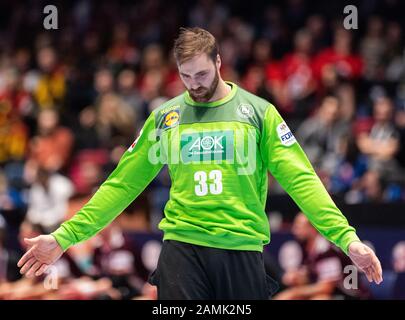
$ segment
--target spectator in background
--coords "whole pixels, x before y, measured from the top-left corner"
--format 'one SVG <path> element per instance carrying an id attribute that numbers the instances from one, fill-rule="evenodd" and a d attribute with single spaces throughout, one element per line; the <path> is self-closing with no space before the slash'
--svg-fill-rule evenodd
<path id="1" fill-rule="evenodd" d="M 108 158 L 109 154 L 107 150 L 100 149 L 98 150 L 93 150 L 83 150 L 82 152 L 78 153 L 74 160 L 70 169 L 70 178 L 74 184 L 76 193 L 75 195 L 75 199 L 83 197 L 90 197 L 97 188 L 98 188 L 105 176 L 111 172 L 110 170 L 103 170 L 103 168 L 108 162 Z"/>
<path id="2" fill-rule="evenodd" d="M 272 99 L 281 109 L 280 111 L 285 114 L 291 112 L 285 92 L 283 89 L 284 81 L 282 66 L 281 62 L 272 56 L 271 45 L 266 39 L 261 39 L 256 42 L 254 50 L 254 63 L 248 70 L 247 69 L 245 83 L 254 79 L 249 79 L 249 72 L 251 77 L 258 77 L 262 69 L 264 72 L 264 88 L 258 90 L 256 94 L 264 94 L 264 97 L 272 97 Z M 251 88 L 255 94 L 255 88 Z M 260 87 L 256 88 L 260 89 Z"/>
<path id="3" fill-rule="evenodd" d="M 119 291 L 122 299 L 129 299 L 135 296 L 141 295 L 141 291 L 145 281 L 140 278 L 136 269 L 135 255 L 129 243 L 118 224 L 114 223 L 102 230 L 96 240 L 96 246 L 92 258 L 92 263 L 93 267 L 91 270 L 92 277 L 106 277 L 111 279 L 113 287 Z"/>
<path id="4" fill-rule="evenodd" d="M 141 63 L 141 73 L 144 74 L 150 71 L 155 70 L 159 71 L 164 77 L 167 71 L 167 67 L 163 50 L 162 46 L 159 44 L 151 44 L 146 46 L 143 52 Z"/>
<path id="5" fill-rule="evenodd" d="M 26 186 L 23 180 L 23 166 L 15 166 L 14 163 L 9 163 L 5 168 L 5 170 L 0 169 L 0 219 L 6 222 L 6 237 L 4 240 L 7 245 L 7 249 L 20 253 L 21 249 L 18 239 L 19 226 L 26 216 L 26 190 L 27 192 Z"/>
<path id="6" fill-rule="evenodd" d="M 22 299 L 39 298 L 47 291 L 44 287 L 42 282 L 46 276 L 43 276 L 39 278 L 35 278 L 19 277 L 10 281 L 0 282 L 0 300 L 6 299 Z M 30 223 L 22 223 L 20 227 L 19 238 L 20 243 L 22 248 L 28 248 L 27 244 L 23 240 L 26 236 L 30 236 L 36 234 L 33 232 L 34 228 Z"/>
<path id="7" fill-rule="evenodd" d="M 296 32 L 294 38 L 294 51 L 284 56 L 282 63 L 282 68 L 284 80 L 284 83 L 283 87 L 285 96 L 295 117 L 302 118 L 308 116 L 313 106 L 315 89 L 317 84 L 312 69 L 312 35 L 305 29 L 301 29 Z"/>
<path id="8" fill-rule="evenodd" d="M 360 56 L 353 52 L 352 47 L 352 32 L 349 31 L 340 26 L 335 29 L 333 46 L 320 51 L 314 58 L 314 74 L 319 83 L 320 92 L 333 89 L 337 84 L 338 79 L 353 80 L 360 78 L 363 71 L 363 62 Z"/>
<path id="9" fill-rule="evenodd" d="M 64 70 L 58 61 L 57 54 L 54 48 L 49 46 L 46 46 L 38 50 L 37 61 L 39 68 L 39 73 L 34 93 L 36 101 L 41 109 L 54 108 L 60 110 L 63 104 L 66 91 L 66 82 Z"/>
<path id="10" fill-rule="evenodd" d="M 181 24 L 207 27 L 219 40 L 222 61 L 221 74 L 226 78 L 272 101 L 287 118 L 292 129 L 304 122 L 315 137 L 309 147 L 310 153 L 319 154 L 317 172 L 332 194 L 349 203 L 375 203 L 405 201 L 405 114 L 405 61 L 403 20 L 393 19 L 389 12 L 402 13 L 402 1 L 390 1 L 388 13 L 381 5 L 366 17 L 367 27 L 357 31 L 336 29 L 335 19 L 340 19 L 342 11 L 332 11 L 329 4 L 318 6 L 303 6 L 303 1 L 280 3 L 254 5 L 254 20 L 250 10 L 233 3 L 202 0 L 188 6 L 157 1 L 139 1 L 123 6 L 115 2 L 93 7 L 88 1 L 79 1 L 77 6 L 64 6 L 64 27 L 62 31 L 46 33 L 36 13 L 41 9 L 36 3 L 33 8 L 10 1 L 5 12 L 20 12 L 2 20 L 0 43 L 0 214 L 7 222 L 7 250 L 19 252 L 20 246 L 17 237 L 21 221 L 26 217 L 29 184 L 39 185 L 36 172 L 38 167 L 66 174 L 74 184 L 75 194 L 69 201 L 67 219 L 88 201 L 100 184 L 117 164 L 120 155 L 133 140 L 146 116 L 157 106 L 184 91 L 173 53 L 168 50 L 169 41 Z M 169 195 L 169 172 L 164 168 L 152 183 L 149 195 L 151 210 L 150 222 L 143 208 L 120 216 L 120 225 L 126 231 L 148 232 L 155 230 Z M 340 103 L 333 128 L 342 127 L 343 136 L 331 142 L 329 131 L 323 127 L 319 132 L 311 130 L 311 121 L 319 120 L 319 114 L 309 119 L 320 100 L 331 94 L 336 95 Z M 382 86 L 396 105 L 385 129 L 376 129 L 371 138 L 372 127 L 380 122 L 369 117 L 368 86 Z M 63 298 L 98 297 L 94 295 L 77 294 L 80 287 L 101 290 L 112 285 L 107 280 L 96 286 L 90 278 L 72 283 L 64 292 Z M 68 129 L 42 129 L 43 109 L 55 109 Z M 46 297 L 38 295 L 41 288 L 28 281 L 27 290 L 36 291 L 31 295 L 20 295 L 21 286 L 11 287 L 9 293 L 15 292 L 15 297 Z M 380 161 L 378 154 L 384 153 L 396 140 L 399 146 L 391 161 Z M 278 184 L 271 184 L 270 194 L 279 191 L 285 193 Z M 382 139 L 381 132 L 393 131 L 393 139 Z M 139 266 L 140 259 L 135 256 L 142 279 L 148 271 Z M 146 286 L 144 290 L 156 295 L 155 287 Z M 88 252 L 81 248 L 87 258 L 93 245 L 88 242 Z M 160 19 L 161 12 L 166 12 L 165 19 Z M 316 85 L 311 92 L 313 78 Z M 24 180 L 22 167 L 26 168 Z M 106 101 L 108 106 L 99 107 Z M 52 297 L 63 297 L 55 293 Z"/>
<path id="11" fill-rule="evenodd" d="M 134 201 L 124 210 L 123 214 L 117 217 L 117 222 L 121 229 L 125 232 L 129 232 L 150 233 L 152 230 L 150 223 L 151 217 L 151 210 L 150 195 L 148 191 L 145 191 Z"/>
<path id="12" fill-rule="evenodd" d="M 396 181 L 400 175 L 400 169 L 396 160 L 395 157 L 399 149 L 399 135 L 393 123 L 393 105 L 390 98 L 382 96 L 378 98 L 374 101 L 373 110 L 374 123 L 369 133 L 363 132 L 357 138 L 357 143 L 361 152 L 369 157 L 369 166 L 370 170 L 376 171 L 381 177 L 390 181 Z"/>
<path id="13" fill-rule="evenodd" d="M 54 264 L 54 273 L 56 269 L 58 276 L 53 278 L 52 286 L 44 286 L 44 282 L 46 278 L 45 274 L 39 278 L 34 278 L 20 277 L 10 282 L 6 282 L 1 285 L 0 283 L 0 299 L 45 299 L 48 295 L 52 294 L 52 288 L 56 290 L 59 286 L 73 277 L 78 277 L 82 275 L 82 273 L 68 253 L 65 254 L 60 263 Z M 27 244 L 24 239 L 38 236 L 44 231 L 41 226 L 33 224 L 25 220 L 20 227 L 19 240 L 23 248 L 28 248 Z M 57 296 L 54 291 L 53 297 L 58 298 Z"/>
<path id="14" fill-rule="evenodd" d="M 273 95 L 281 85 L 282 76 L 277 64 L 273 62 L 271 64 L 271 43 L 266 39 L 262 38 L 255 41 L 252 50 L 252 62 L 248 67 L 244 76 L 242 79 L 242 83 L 244 88 L 256 94 L 260 94 L 264 97 L 269 97 Z M 274 75 L 278 72 L 278 79 L 272 78 L 271 80 L 269 77 Z M 267 85 L 269 80 L 271 84 Z M 281 81 L 279 83 L 275 80 Z M 274 98 L 278 98 L 275 95 Z"/>
<path id="15" fill-rule="evenodd" d="M 58 271 L 58 277 L 63 281 L 69 278 L 75 277 L 79 277 L 83 275 L 83 273 L 72 257 L 69 252 L 66 252 L 64 256 L 60 262 L 55 264 L 54 266 Z M 34 237 L 36 237 L 43 233 L 46 229 L 40 224 L 34 223 L 27 219 L 23 221 L 20 227 L 19 238 L 22 247 L 27 248 L 27 244 L 24 240 Z"/>
<path id="16" fill-rule="evenodd" d="M 110 149 L 114 146 L 119 145 L 130 145 L 133 139 L 135 130 L 135 114 L 133 109 L 115 94 L 110 93 L 108 94 L 104 94 L 100 99 L 96 107 L 97 109 L 97 122 L 96 126 L 98 135 L 103 147 Z"/>
<path id="17" fill-rule="evenodd" d="M 63 222 L 66 214 L 69 198 L 73 195 L 74 191 L 73 185 L 69 179 L 59 174 L 48 171 L 41 168 L 37 172 L 36 179 L 32 184 L 28 194 L 28 207 L 27 218 L 30 223 L 40 225 L 44 230 L 44 232 L 51 232 Z"/>
<path id="18" fill-rule="evenodd" d="M 353 184 L 351 190 L 345 195 L 345 199 L 346 203 L 350 204 L 367 203 L 381 203 L 384 199 L 384 192 L 385 184 L 379 173 L 377 171 L 369 170 L 357 181 Z"/>
<path id="19" fill-rule="evenodd" d="M 308 17 L 305 27 L 312 36 L 312 49 L 314 53 L 319 51 L 326 47 L 328 43 L 327 40 L 327 24 L 325 20 L 325 17 L 320 14 L 313 14 Z"/>
<path id="20" fill-rule="evenodd" d="M 297 130 L 297 138 L 305 151 L 310 161 L 314 164 L 315 168 L 321 168 L 327 161 L 336 156 L 340 137 L 344 134 L 347 128 L 339 123 L 339 101 L 336 97 L 330 96 L 326 96 L 314 116 L 305 120 Z"/>
<path id="21" fill-rule="evenodd" d="M 385 37 L 385 43 L 386 47 L 382 59 L 382 64 L 384 68 L 385 76 L 384 74 L 386 80 L 392 83 L 398 82 L 404 79 L 405 72 L 404 53 L 404 49 L 403 34 L 401 26 L 398 22 L 392 21 L 388 22 Z"/>
<path id="22" fill-rule="evenodd" d="M 100 148 L 101 144 L 100 138 L 98 134 L 96 126 L 97 122 L 97 113 L 94 107 L 88 106 L 83 109 L 79 114 L 78 125 L 74 132 L 75 138 L 75 152 L 79 152 L 83 150 L 90 149 L 96 149 Z"/>
<path id="23" fill-rule="evenodd" d="M 228 12 L 229 10 L 226 6 L 211 0 L 199 0 L 191 9 L 188 14 L 188 19 L 190 23 L 194 26 L 199 26 L 203 28 L 207 28 L 227 19 L 229 14 Z"/>
<path id="24" fill-rule="evenodd" d="M 166 63 L 162 47 L 157 44 L 149 44 L 145 49 L 142 57 L 141 66 L 140 92 L 143 100 L 150 102 L 152 100 L 156 98 L 164 96 L 164 87 L 166 80 L 169 75 L 169 69 Z"/>
<path id="25" fill-rule="evenodd" d="M 119 97 L 127 104 L 133 108 L 136 118 L 136 128 L 139 128 L 143 122 L 146 118 L 145 102 L 142 99 L 139 92 L 137 91 L 136 86 L 137 77 L 134 71 L 130 69 L 124 69 L 119 73 L 117 83 L 117 89 Z"/>
<path id="26" fill-rule="evenodd" d="M 346 266 L 351 266 L 352 264 L 348 256 L 344 254 L 336 247 L 325 240 L 311 224 L 304 214 L 300 212 L 295 218 L 292 229 L 293 234 L 302 246 L 303 256 L 302 264 L 298 270 L 291 270 L 284 274 L 283 278 L 283 282 L 288 288 L 275 296 L 274 300 L 324 300 L 335 299 L 342 300 L 365 299 L 369 298 L 369 294 L 366 288 L 363 287 L 361 282 L 358 283 L 358 289 L 352 288 L 346 288 L 344 285 L 344 270 Z"/>
<path id="27" fill-rule="evenodd" d="M 107 53 L 107 58 L 110 64 L 114 66 L 114 68 L 118 68 L 124 65 L 134 65 L 138 62 L 139 58 L 139 53 L 137 49 L 131 42 L 129 38 L 129 25 L 123 22 L 119 22 L 121 23 L 116 24 L 113 31 L 113 35 L 112 44 Z"/>
<path id="28" fill-rule="evenodd" d="M 49 109 L 41 111 L 38 117 L 38 130 L 37 135 L 32 138 L 30 145 L 30 152 L 29 159 L 27 163 L 27 169 L 31 169 L 40 168 L 51 171 L 56 171 L 64 169 L 71 155 L 73 144 L 73 136 L 71 132 L 68 128 L 59 125 L 59 116 L 56 110 Z"/>
<path id="29" fill-rule="evenodd" d="M 397 243 L 393 249 L 392 256 L 392 262 L 394 271 L 400 273 L 405 273 L 405 241 L 401 241 Z"/>
<path id="30" fill-rule="evenodd" d="M 117 299 L 120 297 L 118 292 L 113 288 L 110 279 L 104 278 L 94 280 L 84 274 L 68 251 L 67 251 L 61 259 L 51 267 L 47 275 L 44 275 L 38 278 L 29 278 L 25 277 L 13 282 L 0 283 L 0 299 L 18 300 L 37 299 L 41 299 L 45 300 L 52 299 L 81 299 Z M 27 246 L 25 239 L 35 237 L 44 232 L 41 226 L 24 221 L 21 225 L 19 234 L 21 245 L 26 248 Z"/>
<path id="31" fill-rule="evenodd" d="M 1 81 L 3 84 L 0 88 L 0 100 L 1 104 L 6 104 L 2 106 L 3 112 L 8 111 L 11 118 L 18 118 L 23 117 L 27 115 L 33 111 L 33 101 L 30 95 L 23 86 L 23 82 L 22 75 L 16 67 L 9 67 L 3 71 L 0 77 Z"/>
<path id="32" fill-rule="evenodd" d="M 367 160 L 366 156 L 362 155 L 359 150 L 355 141 L 349 132 L 348 134 L 342 136 L 339 141 L 338 151 L 337 152 L 336 157 L 331 165 L 329 166 L 331 170 L 330 173 L 331 176 L 329 189 L 332 194 L 342 196 L 351 189 L 353 185 L 357 184 L 359 180 L 367 170 Z"/>
<path id="33" fill-rule="evenodd" d="M 142 97 L 144 100 L 149 102 L 157 98 L 165 96 L 164 95 L 163 91 L 164 80 L 163 75 L 160 71 L 156 70 L 149 70 L 144 76 L 141 85 L 140 89 Z"/>
<path id="34" fill-rule="evenodd" d="M 4 84 L 2 88 L 0 86 L 0 165 L 10 161 L 20 161 L 25 158 L 29 135 L 28 129 L 23 120 L 23 117 L 32 111 L 32 100 L 27 92 L 22 87 L 20 76 L 15 68 L 9 68 L 4 71 L 0 77 L 2 78 Z"/>
<path id="35" fill-rule="evenodd" d="M 363 59 L 364 63 L 364 78 L 369 81 L 376 81 L 381 80 L 384 76 L 384 72 L 382 66 L 382 59 L 385 53 L 386 47 L 385 41 L 383 35 L 383 23 L 380 17 L 376 16 L 373 16 L 369 18 L 367 26 L 367 32 L 364 38 L 362 39 L 360 47 L 360 53 Z"/>
<path id="36" fill-rule="evenodd" d="M 95 73 L 94 78 L 94 82 L 93 87 L 94 85 L 95 94 L 93 102 L 93 104 L 97 104 L 101 98 L 105 95 L 114 93 L 114 78 L 112 72 L 107 68 L 101 68 Z"/>
<path id="37" fill-rule="evenodd" d="M 6 282 L 10 282 L 15 281 L 21 278 L 21 275 L 16 265 L 20 257 L 20 255 L 16 252 L 7 248 L 6 243 L 6 223 L 3 217 L 0 214 L 0 284 Z"/>
<path id="38" fill-rule="evenodd" d="M 356 107 L 355 86 L 350 82 L 341 82 L 337 87 L 335 92 L 336 96 L 340 102 L 339 115 L 340 121 L 345 124 L 349 128 L 352 124 L 353 120 L 356 113 Z"/>
<path id="39" fill-rule="evenodd" d="M 166 79 L 165 84 L 164 93 L 163 93 L 165 97 L 169 97 L 171 98 L 176 96 L 180 94 L 184 91 L 184 86 L 177 71 L 177 64 L 174 57 L 173 48 L 172 50 L 169 54 L 168 61 L 168 70 Z M 221 68 L 221 72 L 225 69 Z"/>

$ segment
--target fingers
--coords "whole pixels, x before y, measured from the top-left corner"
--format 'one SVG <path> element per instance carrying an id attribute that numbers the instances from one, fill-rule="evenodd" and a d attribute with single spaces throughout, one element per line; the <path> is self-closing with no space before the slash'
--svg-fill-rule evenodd
<path id="1" fill-rule="evenodd" d="M 371 259 L 371 260 L 367 267 L 360 268 L 365 274 L 369 282 L 376 282 L 374 283 L 379 284 L 383 281 L 382 274 L 382 269 L 381 264 L 377 257 L 373 253 Z"/>
<path id="2" fill-rule="evenodd" d="M 362 254 L 358 253 L 352 253 L 351 256 L 352 261 L 356 264 L 356 266 L 360 268 L 362 270 L 368 268 L 372 263 L 372 257 L 373 253 L 371 252 L 366 252 Z"/>
<path id="3" fill-rule="evenodd" d="M 374 281 L 378 284 L 379 284 L 383 281 L 382 274 L 382 269 L 381 264 L 377 257 L 375 255 L 373 258 L 373 262 L 371 268 L 372 266 L 374 277 Z"/>
<path id="4" fill-rule="evenodd" d="M 366 276 L 368 281 L 371 283 L 373 281 L 372 268 L 368 267 L 369 268 L 364 268 L 363 270 Z"/>
<path id="5" fill-rule="evenodd" d="M 26 277 L 30 278 L 34 276 L 35 272 L 38 271 L 38 270 L 42 264 L 41 262 L 37 261 L 36 261 L 26 274 Z"/>
<path id="6" fill-rule="evenodd" d="M 42 264 L 41 266 L 35 274 L 37 276 L 39 276 L 43 274 L 48 269 L 48 265 L 46 264 Z"/>
<path id="7" fill-rule="evenodd" d="M 31 257 L 23 266 L 20 271 L 21 274 L 25 274 L 36 261 L 37 261 L 35 257 Z"/>
<path id="8" fill-rule="evenodd" d="M 19 261 L 17 265 L 19 267 L 23 266 L 33 255 L 32 250 L 33 252 L 33 248 L 32 248 L 28 251 L 27 251 Z"/>
<path id="9" fill-rule="evenodd" d="M 379 284 L 381 281 L 381 276 L 378 272 L 374 266 L 372 266 L 371 269 L 372 269 L 373 281 L 377 284 Z"/>

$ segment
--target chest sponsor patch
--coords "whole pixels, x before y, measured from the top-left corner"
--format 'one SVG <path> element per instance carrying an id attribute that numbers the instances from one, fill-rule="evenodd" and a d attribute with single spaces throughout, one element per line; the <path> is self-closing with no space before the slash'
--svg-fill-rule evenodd
<path id="1" fill-rule="evenodd" d="M 202 132 L 186 134 L 181 135 L 181 155 L 183 163 L 192 162 L 196 162 L 216 160 L 233 160 L 234 146 L 234 138 L 232 130 L 227 130 L 221 131 Z"/>
<path id="2" fill-rule="evenodd" d="M 277 126 L 277 133 L 280 140 L 282 144 L 286 146 L 290 146 L 296 142 L 296 140 L 294 136 L 289 128 L 285 122 L 283 122 Z"/>

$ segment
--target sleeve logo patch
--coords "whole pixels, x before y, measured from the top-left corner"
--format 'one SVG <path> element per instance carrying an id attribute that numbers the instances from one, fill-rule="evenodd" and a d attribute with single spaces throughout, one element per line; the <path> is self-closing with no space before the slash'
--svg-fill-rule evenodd
<path id="1" fill-rule="evenodd" d="M 277 126 L 277 133 L 280 140 L 283 145 L 288 146 L 289 146 L 295 143 L 296 141 L 295 137 L 294 136 L 289 128 L 285 122 L 283 122 Z"/>
<path id="2" fill-rule="evenodd" d="M 136 145 L 142 133 L 143 129 L 142 127 L 141 131 L 140 131 L 138 136 L 128 149 L 129 152 L 132 152 Z"/>
<path id="3" fill-rule="evenodd" d="M 173 127 L 179 123 L 179 112 L 178 110 L 174 110 L 172 111 L 171 111 L 164 116 L 164 128 L 171 127 Z"/>

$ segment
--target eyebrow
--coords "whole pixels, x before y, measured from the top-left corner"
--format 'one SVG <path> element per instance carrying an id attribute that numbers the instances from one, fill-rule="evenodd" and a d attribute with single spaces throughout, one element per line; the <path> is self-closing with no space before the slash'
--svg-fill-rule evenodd
<path id="1" fill-rule="evenodd" d="M 206 73 L 209 71 L 207 70 L 203 70 L 198 72 L 194 75 L 200 75 L 204 73 Z M 191 76 L 189 74 L 183 73 L 181 72 L 180 74 L 183 76 Z"/>

